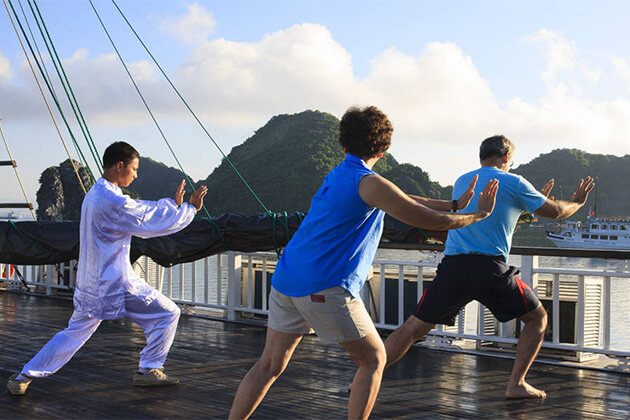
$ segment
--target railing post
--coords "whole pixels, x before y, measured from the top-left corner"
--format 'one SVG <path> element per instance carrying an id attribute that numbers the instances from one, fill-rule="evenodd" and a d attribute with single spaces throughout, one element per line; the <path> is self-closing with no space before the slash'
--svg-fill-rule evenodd
<path id="1" fill-rule="evenodd" d="M 585 313 L 585 275 L 578 275 L 578 296 L 577 303 L 576 326 L 575 330 L 576 332 L 576 341 L 579 346 L 583 346 L 584 344 Z"/>
<path id="2" fill-rule="evenodd" d="M 385 271 L 386 267 L 385 264 L 380 264 L 380 272 L 379 295 L 379 302 L 378 319 L 380 323 L 385 324 L 385 286 L 386 280 Z"/>
<path id="3" fill-rule="evenodd" d="M 520 268 L 522 281 L 529 286 L 533 290 L 535 290 L 538 284 L 538 276 L 535 271 L 539 266 L 539 256 L 529 255 L 523 255 L 521 258 L 521 266 Z"/>
<path id="4" fill-rule="evenodd" d="M 203 261 L 204 273 L 204 295 L 203 302 L 208 305 L 209 299 L 209 257 L 205 257 L 202 261 Z M 217 282 L 220 282 L 220 278 L 217 278 Z"/>
<path id="5" fill-rule="evenodd" d="M 521 266 L 520 268 L 522 281 L 530 287 L 535 294 L 538 284 L 538 275 L 535 270 L 539 268 L 539 256 L 535 255 L 521 255 Z M 525 324 L 521 321 L 521 331 Z"/>
<path id="6" fill-rule="evenodd" d="M 49 264 L 46 267 L 46 283 L 45 281 L 46 289 L 46 295 L 48 296 L 53 294 L 53 287 L 52 289 L 53 281 L 53 273 L 52 266 L 53 265 Z"/>
<path id="7" fill-rule="evenodd" d="M 191 261 L 191 302 L 195 303 L 196 301 L 196 269 L 197 261 L 193 261 L 192 263 Z"/>
<path id="8" fill-rule="evenodd" d="M 399 270 L 398 283 L 398 292 L 397 297 L 398 303 L 398 307 L 397 326 L 400 326 L 404 321 L 404 265 L 398 265 Z"/>
<path id="9" fill-rule="evenodd" d="M 552 297 L 552 320 L 551 324 L 552 328 L 552 342 L 557 345 L 560 341 L 560 275 L 558 274 L 553 274 Z"/>
<path id="10" fill-rule="evenodd" d="M 157 282 L 156 287 L 161 293 L 163 290 L 164 275 L 165 269 L 161 265 L 157 265 Z"/>
<path id="11" fill-rule="evenodd" d="M 228 276 L 227 293 L 227 319 L 233 321 L 237 319 L 237 312 L 235 308 L 241 306 L 241 273 L 242 269 L 241 256 L 233 252 L 227 252 L 227 272 Z"/>
<path id="12" fill-rule="evenodd" d="M 481 336 L 480 337 L 485 335 L 485 325 L 484 312 L 484 308 L 483 304 L 479 303 L 477 305 L 477 336 Z M 479 340 L 478 339 L 477 344 L 479 344 Z"/>
<path id="13" fill-rule="evenodd" d="M 216 265 L 217 271 L 216 275 L 217 283 L 217 293 L 216 291 L 217 298 L 216 303 L 219 305 L 223 304 L 222 303 L 222 254 L 217 254 L 217 267 Z"/>
<path id="14" fill-rule="evenodd" d="M 267 287 L 267 276 L 268 278 L 267 272 L 268 268 L 267 263 L 267 257 L 263 257 L 263 263 L 262 282 L 261 286 L 262 294 L 262 308 L 263 312 L 268 310 Z"/>
<path id="15" fill-rule="evenodd" d="M 602 310 L 603 314 L 602 329 L 602 340 L 603 346 L 606 350 L 610 348 L 610 331 L 611 309 L 611 277 L 604 277 L 603 288 L 603 305 Z"/>

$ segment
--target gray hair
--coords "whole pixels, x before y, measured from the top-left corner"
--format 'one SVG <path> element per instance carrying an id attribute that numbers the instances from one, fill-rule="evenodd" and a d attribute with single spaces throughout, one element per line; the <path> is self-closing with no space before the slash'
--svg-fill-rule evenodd
<path id="1" fill-rule="evenodd" d="M 481 144 L 479 152 L 479 156 L 481 161 L 491 157 L 502 157 L 509 153 L 513 152 L 515 148 L 514 144 L 506 137 L 503 135 L 496 135 L 485 139 Z"/>

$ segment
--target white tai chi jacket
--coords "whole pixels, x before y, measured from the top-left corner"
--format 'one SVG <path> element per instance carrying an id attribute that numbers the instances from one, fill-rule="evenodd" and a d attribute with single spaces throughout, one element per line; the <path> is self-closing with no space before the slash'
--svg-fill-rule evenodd
<path id="1" fill-rule="evenodd" d="M 80 249 L 74 303 L 75 311 L 93 318 L 102 320 L 119 318 L 125 316 L 125 292 L 137 296 L 148 305 L 154 300 L 158 292 L 137 276 L 130 262 L 130 246 L 132 236 L 147 238 L 169 235 L 185 228 L 194 218 L 196 210 L 190 203 L 183 203 L 179 208 L 173 199 L 162 199 L 156 202 L 150 201 L 135 200 L 123 194 L 120 188 L 101 177 L 85 196 L 82 206 L 80 225 Z"/>

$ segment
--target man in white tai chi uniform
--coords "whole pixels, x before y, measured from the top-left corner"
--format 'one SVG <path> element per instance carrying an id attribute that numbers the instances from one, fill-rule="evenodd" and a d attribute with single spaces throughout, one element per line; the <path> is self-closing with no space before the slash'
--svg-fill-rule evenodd
<path id="1" fill-rule="evenodd" d="M 90 190 L 83 200 L 80 225 L 80 248 L 76 290 L 74 294 L 74 312 L 66 328 L 58 333 L 24 366 L 19 374 L 11 376 L 6 387 L 14 395 L 24 395 L 33 378 L 47 377 L 62 368 L 86 342 L 97 329 L 102 320 L 110 320 L 127 317 L 144 329 L 147 345 L 140 353 L 139 371 L 133 375 L 133 384 L 137 386 L 156 386 L 178 384 L 178 380 L 163 373 L 163 367 L 174 338 L 180 313 L 176 304 L 137 276 L 131 265 L 129 255 L 132 236 L 147 238 L 169 235 L 182 230 L 191 223 L 197 211 L 201 209 L 207 187 L 202 187 L 193 193 L 188 203 L 183 203 L 184 191 L 184 181 L 180 184 L 174 199 L 162 199 L 156 202 L 135 200 L 123 194 L 120 188 L 129 186 L 137 177 L 139 154 L 131 145 L 123 142 L 115 142 L 106 149 L 103 156 L 104 174 Z"/>

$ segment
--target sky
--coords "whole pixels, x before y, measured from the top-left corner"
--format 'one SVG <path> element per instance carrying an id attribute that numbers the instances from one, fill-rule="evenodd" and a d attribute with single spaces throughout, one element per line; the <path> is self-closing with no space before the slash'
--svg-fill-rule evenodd
<path id="1" fill-rule="evenodd" d="M 630 25 L 630 1 L 423 1 L 266 0 L 198 1 L 117 0 L 118 5 L 226 154 L 276 115 L 315 109 L 341 117 L 348 106 L 376 105 L 388 115 L 395 127 L 391 151 L 398 161 L 418 165 L 443 185 L 452 184 L 459 174 L 478 167 L 478 146 L 484 138 L 498 133 L 508 136 L 517 145 L 516 163 L 523 163 L 558 148 L 577 148 L 588 152 L 622 156 L 630 153 Z M 37 0 L 38 4 L 100 154 L 111 141 L 126 140 L 144 154 L 176 168 L 176 162 L 141 102 L 89 4 L 82 0 Z M 31 201 L 35 201 L 39 176 L 43 170 L 67 158 L 5 10 L 0 6 L 0 121 Z M 222 156 L 192 118 L 123 21 L 111 0 L 92 0 L 183 167 L 195 180 L 205 178 L 218 164 Z M 9 168 L 2 168 L 1 201 L 21 201 L 16 178 Z M 20 2 L 29 19 L 49 72 L 54 71 L 25 0 L 10 0 L 21 17 Z M 55 115 L 65 141 L 71 142 L 59 116 Z M 75 123 L 73 129 L 86 154 L 88 150 Z M 6 150 L 0 147 L 0 160 L 6 160 Z M 66 115 L 72 115 L 62 100 Z"/>

